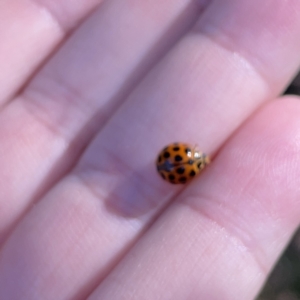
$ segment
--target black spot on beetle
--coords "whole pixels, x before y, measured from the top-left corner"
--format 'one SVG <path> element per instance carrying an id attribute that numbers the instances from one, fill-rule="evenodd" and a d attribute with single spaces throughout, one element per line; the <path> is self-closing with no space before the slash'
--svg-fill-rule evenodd
<path id="1" fill-rule="evenodd" d="M 189 175 L 192 177 L 194 177 L 196 174 L 197 173 L 193 170 L 192 170 Z"/>
<path id="2" fill-rule="evenodd" d="M 177 161 L 178 162 L 183 160 L 182 156 L 178 155 L 175 156 L 175 161 Z"/>
<path id="3" fill-rule="evenodd" d="M 177 168 L 176 172 L 179 174 L 183 174 L 185 172 L 185 168 L 184 167 L 181 167 Z"/>
<path id="4" fill-rule="evenodd" d="M 185 183 L 187 180 L 187 178 L 185 177 L 180 177 L 179 180 L 181 183 Z"/>
<path id="5" fill-rule="evenodd" d="M 166 151 L 163 155 L 164 158 L 169 158 L 170 157 L 170 153 Z"/>
<path id="6" fill-rule="evenodd" d="M 173 181 L 174 179 L 175 181 L 175 176 L 171 174 L 168 176 L 169 180 Z"/>

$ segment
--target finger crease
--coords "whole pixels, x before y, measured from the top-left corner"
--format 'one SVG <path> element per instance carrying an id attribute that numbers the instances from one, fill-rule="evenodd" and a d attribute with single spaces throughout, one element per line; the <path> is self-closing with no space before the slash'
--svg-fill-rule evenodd
<path id="1" fill-rule="evenodd" d="M 180 204 L 187 206 L 195 212 L 220 228 L 222 232 L 232 240 L 234 245 L 238 244 L 239 245 L 238 249 L 244 253 L 248 253 L 251 257 L 257 266 L 260 271 L 266 276 L 269 272 L 269 267 L 253 253 L 253 250 L 249 244 L 243 238 L 238 236 L 238 235 L 233 233 L 229 228 L 228 223 L 226 227 L 225 222 L 221 222 L 219 218 L 214 217 L 209 211 L 208 209 L 204 209 L 203 207 L 199 208 L 195 203 L 199 203 L 199 195 L 195 196 L 191 196 L 187 197 L 184 201 L 180 201 Z M 205 201 L 213 203 L 216 199 L 211 199 L 207 196 L 205 196 Z M 252 235 L 248 232 L 243 232 L 253 241 Z M 201 195 L 202 202 L 203 200 L 203 195 Z"/>

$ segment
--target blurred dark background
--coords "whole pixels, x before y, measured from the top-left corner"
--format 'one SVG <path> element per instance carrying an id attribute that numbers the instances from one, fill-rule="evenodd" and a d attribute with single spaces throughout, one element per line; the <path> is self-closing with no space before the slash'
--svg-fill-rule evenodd
<path id="1" fill-rule="evenodd" d="M 257 298 L 257 300 L 300 300 L 300 229 L 295 233 L 294 237 L 281 257 L 278 262 L 273 271 L 270 275 L 263 289 L 260 294 Z M 300 95 L 300 72 L 285 92 L 285 94 L 295 94 Z"/>

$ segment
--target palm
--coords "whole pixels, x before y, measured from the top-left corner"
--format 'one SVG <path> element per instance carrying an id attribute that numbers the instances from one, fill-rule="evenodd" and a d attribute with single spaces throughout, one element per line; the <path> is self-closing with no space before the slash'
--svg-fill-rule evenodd
<path id="1" fill-rule="evenodd" d="M 0 148 L 0 238 L 2 245 L 0 260 L 0 299 L 85 299 L 88 295 L 93 299 L 253 299 L 289 238 L 297 226 L 300 213 L 298 177 L 300 112 L 299 103 L 291 98 L 264 104 L 282 91 L 300 64 L 300 1 L 211 1 L 165 1 L 135 1 L 113 0 L 99 4 L 101 0 L 53 1 L 35 1 L 30 5 L 21 0 L 3 2 L 0 14 L 0 34 L 2 41 L 0 48 L 1 81 Z M 195 144 L 208 153 L 218 153 L 208 170 L 187 186 L 172 186 L 161 180 L 155 171 L 154 160 L 161 147 L 176 140 Z M 67 38 L 69 31 L 77 26 L 84 17 L 88 18 Z"/>

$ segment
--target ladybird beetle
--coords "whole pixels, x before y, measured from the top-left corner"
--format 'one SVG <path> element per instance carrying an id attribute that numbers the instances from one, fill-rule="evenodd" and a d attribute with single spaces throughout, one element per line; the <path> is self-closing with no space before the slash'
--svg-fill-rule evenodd
<path id="1" fill-rule="evenodd" d="M 174 143 L 165 147 L 159 154 L 156 162 L 157 170 L 163 179 L 173 184 L 183 184 L 189 181 L 193 178 L 204 169 L 206 165 L 210 163 L 209 157 L 205 154 L 200 152 L 196 148 L 184 143 Z"/>

